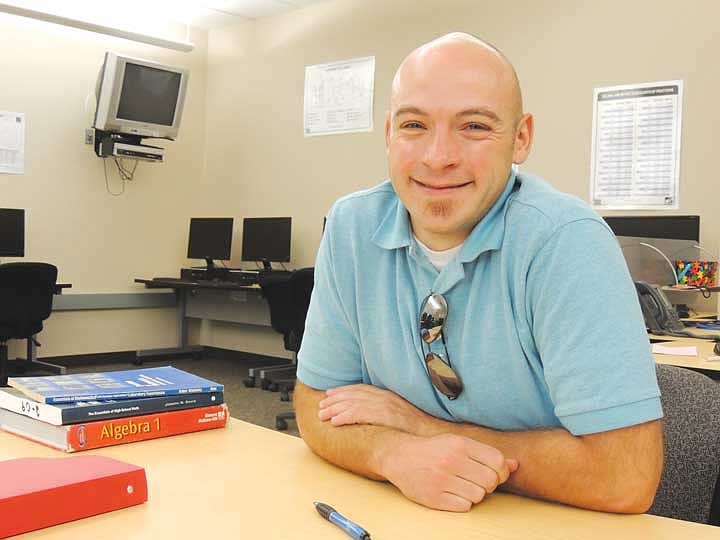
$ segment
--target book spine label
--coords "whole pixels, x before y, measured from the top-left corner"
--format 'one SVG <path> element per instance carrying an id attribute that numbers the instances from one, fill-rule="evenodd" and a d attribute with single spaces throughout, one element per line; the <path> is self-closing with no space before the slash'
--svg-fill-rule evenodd
<path id="1" fill-rule="evenodd" d="M 51 404 L 61 404 L 82 401 L 123 400 L 167 396 L 183 396 L 203 393 L 223 391 L 223 386 L 206 386 L 208 387 L 156 390 L 142 390 L 130 392 L 115 392 L 84 394 L 69 394 L 49 396 L 45 396 L 35 393 L 27 393 L 39 401 Z"/>
<path id="2" fill-rule="evenodd" d="M 200 407 L 204 407 L 223 404 L 224 400 L 223 392 L 211 392 L 181 396 L 167 396 L 152 398 L 91 404 L 64 409 L 62 413 L 62 424 L 70 424 L 120 418 Z"/>
<path id="3" fill-rule="evenodd" d="M 129 417 L 117 420 L 109 420 L 66 426 L 67 432 L 67 442 L 66 451 L 70 452 L 86 450 L 127 443 L 222 427 L 226 425 L 228 414 L 227 406 L 223 404 L 217 406 L 203 407 L 146 415 Z"/>

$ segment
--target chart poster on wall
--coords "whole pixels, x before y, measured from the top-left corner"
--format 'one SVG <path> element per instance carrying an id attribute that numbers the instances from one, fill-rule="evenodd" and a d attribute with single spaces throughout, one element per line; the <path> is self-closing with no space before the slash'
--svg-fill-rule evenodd
<path id="1" fill-rule="evenodd" d="M 304 110 L 304 133 L 306 137 L 312 136 L 359 132 L 368 132 L 373 130 L 373 108 L 375 57 L 364 57 L 349 60 L 306 66 L 305 71 Z"/>
<path id="2" fill-rule="evenodd" d="M 683 93 L 683 81 L 678 80 L 597 88 L 594 91 L 590 199 L 592 207 L 600 209 L 639 209 L 670 210 L 679 209 L 679 160 L 680 154 Z"/>
<path id="3" fill-rule="evenodd" d="M 24 169 L 25 124 L 25 113 L 0 111 L 0 174 L 4 173 L 11 174 L 24 174 Z"/>

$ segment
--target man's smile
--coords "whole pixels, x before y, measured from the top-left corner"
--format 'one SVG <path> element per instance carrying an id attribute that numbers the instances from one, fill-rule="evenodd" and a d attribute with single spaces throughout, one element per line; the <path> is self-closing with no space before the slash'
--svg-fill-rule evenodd
<path id="1" fill-rule="evenodd" d="M 465 187 L 472 185 L 473 181 L 443 181 L 421 180 L 411 177 L 410 178 L 414 186 L 420 188 L 422 191 L 433 194 L 450 194 L 460 190 Z"/>

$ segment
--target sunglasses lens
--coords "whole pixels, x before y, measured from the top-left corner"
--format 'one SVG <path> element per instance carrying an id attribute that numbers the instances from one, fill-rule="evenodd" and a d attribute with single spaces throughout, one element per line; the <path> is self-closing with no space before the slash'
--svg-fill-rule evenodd
<path id="1" fill-rule="evenodd" d="M 448 306 L 444 297 L 439 294 L 430 294 L 424 301 L 421 307 L 420 316 L 420 335 L 424 342 L 429 344 L 435 341 L 439 336 L 441 332 L 448 313 Z"/>
<path id="2" fill-rule="evenodd" d="M 435 388 L 450 399 L 454 399 L 458 397 L 463 389 L 463 384 L 459 376 L 448 364 L 443 361 L 441 357 L 434 353 L 428 353 L 425 358 L 425 362 L 432 382 Z"/>

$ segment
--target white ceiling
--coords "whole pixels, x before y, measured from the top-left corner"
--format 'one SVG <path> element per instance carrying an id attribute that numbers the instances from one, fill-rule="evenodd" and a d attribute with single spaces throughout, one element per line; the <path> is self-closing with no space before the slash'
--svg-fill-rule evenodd
<path id="1" fill-rule="evenodd" d="M 113 21 L 125 19 L 139 23 L 152 19 L 179 22 L 207 30 L 250 21 L 260 18 L 293 11 L 310 5 L 329 1 L 327 0 L 122 0 L 122 4 L 109 4 L 96 0 L 6 0 L 0 0 L 0 12 L 4 3 L 31 10 L 79 20 L 108 24 L 108 17 Z"/>
<path id="2" fill-rule="evenodd" d="M 329 1 L 327 0 L 226 0 L 222 1 L 206 1 L 192 2 L 197 5 L 197 13 L 192 16 L 191 25 L 206 29 L 210 29 L 248 21 L 264 17 L 292 11 L 314 4 Z"/>

